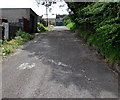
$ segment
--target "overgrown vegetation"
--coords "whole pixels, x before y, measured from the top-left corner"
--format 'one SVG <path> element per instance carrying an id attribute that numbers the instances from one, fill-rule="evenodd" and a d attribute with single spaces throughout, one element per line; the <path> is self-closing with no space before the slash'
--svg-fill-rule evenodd
<path id="1" fill-rule="evenodd" d="M 38 28 L 37 26 L 38 32 L 48 31 L 48 27 L 46 27 L 42 24 L 38 24 Z"/>
<path id="2" fill-rule="evenodd" d="M 71 10 L 70 15 L 65 18 L 67 26 L 68 27 L 73 30 L 79 32 L 77 33 L 81 36 L 91 44 L 96 46 L 96 48 L 101 54 L 105 56 L 105 57 L 112 65 L 115 64 L 120 64 L 120 2 L 83 2 L 75 3 L 77 2 L 67 2 L 68 5 Z"/>
<path id="3" fill-rule="evenodd" d="M 68 24 L 66 25 L 69 29 L 73 30 L 74 28 L 75 23 L 73 22 L 68 22 Z"/>
<path id="4" fill-rule="evenodd" d="M 0 49 L 1 49 L 3 57 L 10 54 L 11 53 L 13 53 L 15 49 L 16 49 L 21 45 L 22 45 L 28 41 L 33 39 L 35 36 L 28 33 L 22 31 L 22 30 L 18 30 L 20 31 L 17 31 L 16 36 L 15 38 L 9 41 L 4 41 L 3 44 L 2 44 Z"/>

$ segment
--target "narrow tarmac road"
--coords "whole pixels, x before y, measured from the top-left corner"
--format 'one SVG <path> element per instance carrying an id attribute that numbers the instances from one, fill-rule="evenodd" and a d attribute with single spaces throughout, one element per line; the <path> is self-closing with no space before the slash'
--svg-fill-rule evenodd
<path id="1" fill-rule="evenodd" d="M 112 72 L 108 70 L 104 62 L 99 59 L 99 58 L 93 50 L 89 49 L 89 46 L 87 45 L 81 40 L 73 33 L 65 27 L 56 27 L 51 31 L 43 33 L 36 38 L 25 45 L 23 49 L 14 54 L 13 56 L 9 57 L 2 62 L 2 97 L 5 98 L 118 98 L 118 83 L 117 76 L 115 76 Z"/>

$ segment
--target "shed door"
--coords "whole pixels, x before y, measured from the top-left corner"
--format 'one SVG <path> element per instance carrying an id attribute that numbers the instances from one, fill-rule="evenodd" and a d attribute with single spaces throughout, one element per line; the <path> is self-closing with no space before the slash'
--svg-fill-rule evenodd
<path id="1" fill-rule="evenodd" d="M 34 21 L 34 16 L 32 15 L 30 15 L 30 32 L 33 33 L 34 31 L 34 25 L 35 21 L 34 23 L 35 19 Z"/>

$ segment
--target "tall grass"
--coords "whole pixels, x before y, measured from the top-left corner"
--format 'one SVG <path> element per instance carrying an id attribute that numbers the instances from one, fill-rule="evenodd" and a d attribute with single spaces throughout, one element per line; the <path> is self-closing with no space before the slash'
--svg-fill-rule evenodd
<path id="1" fill-rule="evenodd" d="M 18 48 L 21 44 L 22 45 L 28 41 L 33 39 L 35 36 L 28 33 L 22 31 L 22 30 L 18 30 L 20 31 L 17 31 L 16 36 L 15 38 L 9 41 L 4 41 L 2 45 L 1 46 L 0 50 L 2 51 L 2 55 L 3 57 L 8 55 L 14 52 L 14 50 Z"/>

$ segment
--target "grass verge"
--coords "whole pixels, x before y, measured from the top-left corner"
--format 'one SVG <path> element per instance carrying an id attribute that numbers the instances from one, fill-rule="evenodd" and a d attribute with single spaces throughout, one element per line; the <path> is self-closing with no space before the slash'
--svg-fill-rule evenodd
<path id="1" fill-rule="evenodd" d="M 90 45 L 94 45 L 95 49 L 97 50 L 99 54 L 103 56 L 107 61 L 111 68 L 114 69 L 115 66 L 119 66 L 120 64 L 120 46 L 118 45 L 117 47 L 111 46 L 109 42 L 107 42 L 107 37 L 106 37 L 103 35 L 102 35 L 99 33 L 92 31 L 81 26 L 80 26 L 77 28 L 73 27 L 75 26 L 75 23 L 71 22 L 73 23 L 68 23 L 67 26 L 70 30 L 71 29 L 77 33 L 80 37 L 84 38 L 84 40 L 88 42 Z"/>
<path id="2" fill-rule="evenodd" d="M 35 36 L 36 35 L 32 35 L 28 33 L 24 32 L 20 30 L 18 32 L 17 30 L 16 37 L 15 38 L 9 41 L 5 41 L 1 44 L 0 51 L 1 51 L 0 54 L 1 57 L 0 58 L 1 61 L 3 57 L 4 58 L 8 55 L 12 53 L 14 53 L 15 50 L 28 41 L 32 40 Z"/>

